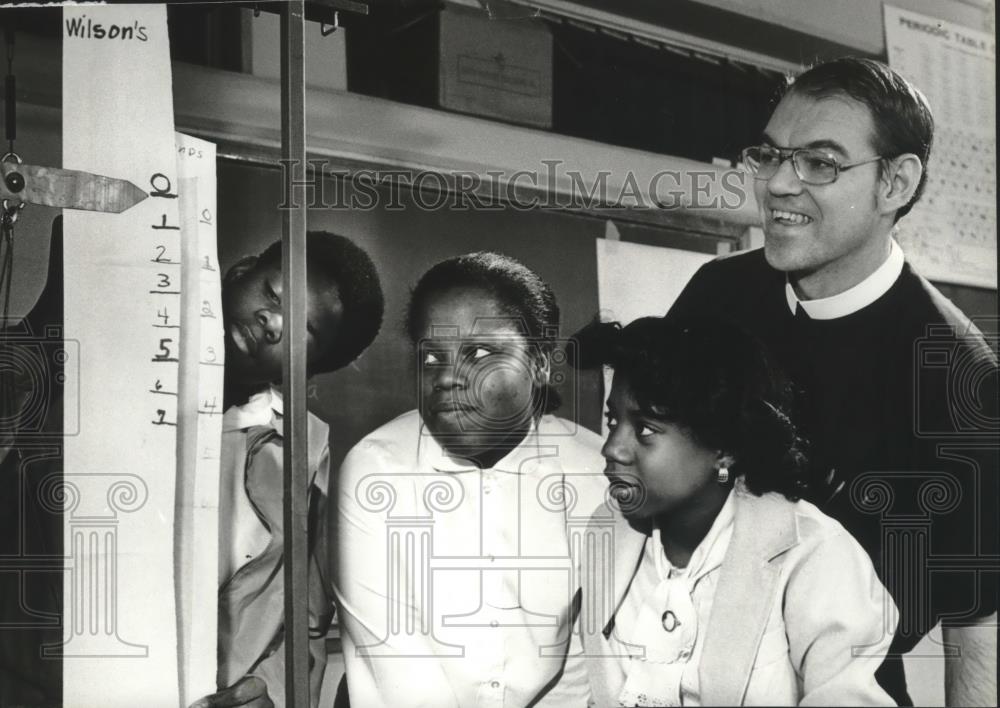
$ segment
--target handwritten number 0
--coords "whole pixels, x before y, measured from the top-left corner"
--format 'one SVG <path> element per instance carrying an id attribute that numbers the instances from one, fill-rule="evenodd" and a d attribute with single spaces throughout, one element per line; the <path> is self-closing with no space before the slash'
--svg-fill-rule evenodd
<path id="1" fill-rule="evenodd" d="M 177 194 L 169 193 L 172 185 L 170 179 L 165 175 L 161 173 L 154 173 L 150 179 L 150 184 L 152 188 L 150 195 L 151 197 L 172 198 L 177 198 Z"/>

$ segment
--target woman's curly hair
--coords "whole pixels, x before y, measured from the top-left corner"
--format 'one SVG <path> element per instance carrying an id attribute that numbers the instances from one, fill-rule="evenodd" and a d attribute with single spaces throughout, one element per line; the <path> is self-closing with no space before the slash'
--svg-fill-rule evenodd
<path id="1" fill-rule="evenodd" d="M 734 477 L 742 476 L 746 487 L 756 495 L 775 490 L 793 501 L 803 496 L 805 459 L 802 442 L 788 414 L 791 389 L 786 379 L 770 364 L 759 341 L 733 325 L 715 321 L 680 321 L 666 317 L 644 317 L 623 327 L 618 323 L 593 322 L 577 334 L 581 369 L 607 364 L 626 382 L 640 409 L 648 416 L 676 424 L 702 446 L 733 456 L 734 462 L 730 469 Z"/>

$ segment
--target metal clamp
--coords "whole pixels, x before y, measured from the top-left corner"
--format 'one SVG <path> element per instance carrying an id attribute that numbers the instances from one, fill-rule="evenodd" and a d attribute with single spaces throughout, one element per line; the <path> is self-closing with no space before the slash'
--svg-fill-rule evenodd
<path id="1" fill-rule="evenodd" d="M 8 191 L 14 194 L 21 192 L 25 186 L 25 178 L 20 172 L 15 169 L 8 172 L 3 170 L 3 177 L 5 185 Z M 0 165 L 5 165 L 9 162 L 15 165 L 22 165 L 22 160 L 15 152 L 7 152 L 0 160 Z"/>
<path id="2" fill-rule="evenodd" d="M 0 227 L 6 230 L 11 229 L 17 221 L 20 213 L 23 209 L 26 203 L 22 201 L 13 202 L 12 200 L 4 199 L 0 205 Z"/>

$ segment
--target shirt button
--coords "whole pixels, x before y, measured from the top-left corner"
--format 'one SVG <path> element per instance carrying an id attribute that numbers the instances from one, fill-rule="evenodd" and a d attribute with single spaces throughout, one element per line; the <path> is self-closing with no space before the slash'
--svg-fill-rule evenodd
<path id="1" fill-rule="evenodd" d="M 491 628 L 496 628 L 499 626 L 499 622 L 496 620 L 491 620 L 489 624 Z"/>
<path id="2" fill-rule="evenodd" d="M 493 689 L 497 689 L 500 688 L 501 683 L 495 680 L 490 683 L 490 685 Z"/>

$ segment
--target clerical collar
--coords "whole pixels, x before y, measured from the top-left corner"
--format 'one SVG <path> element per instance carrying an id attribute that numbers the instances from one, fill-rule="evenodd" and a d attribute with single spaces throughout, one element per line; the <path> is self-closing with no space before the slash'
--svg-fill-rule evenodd
<path id="1" fill-rule="evenodd" d="M 890 254 L 885 262 L 863 281 L 843 292 L 824 298 L 809 300 L 800 300 L 786 277 L 785 295 L 790 312 L 795 313 L 797 305 L 801 305 L 807 317 L 817 320 L 830 320 L 846 316 L 858 311 L 874 302 L 889 290 L 900 276 L 904 265 L 904 255 L 894 239 L 890 239 Z"/>

